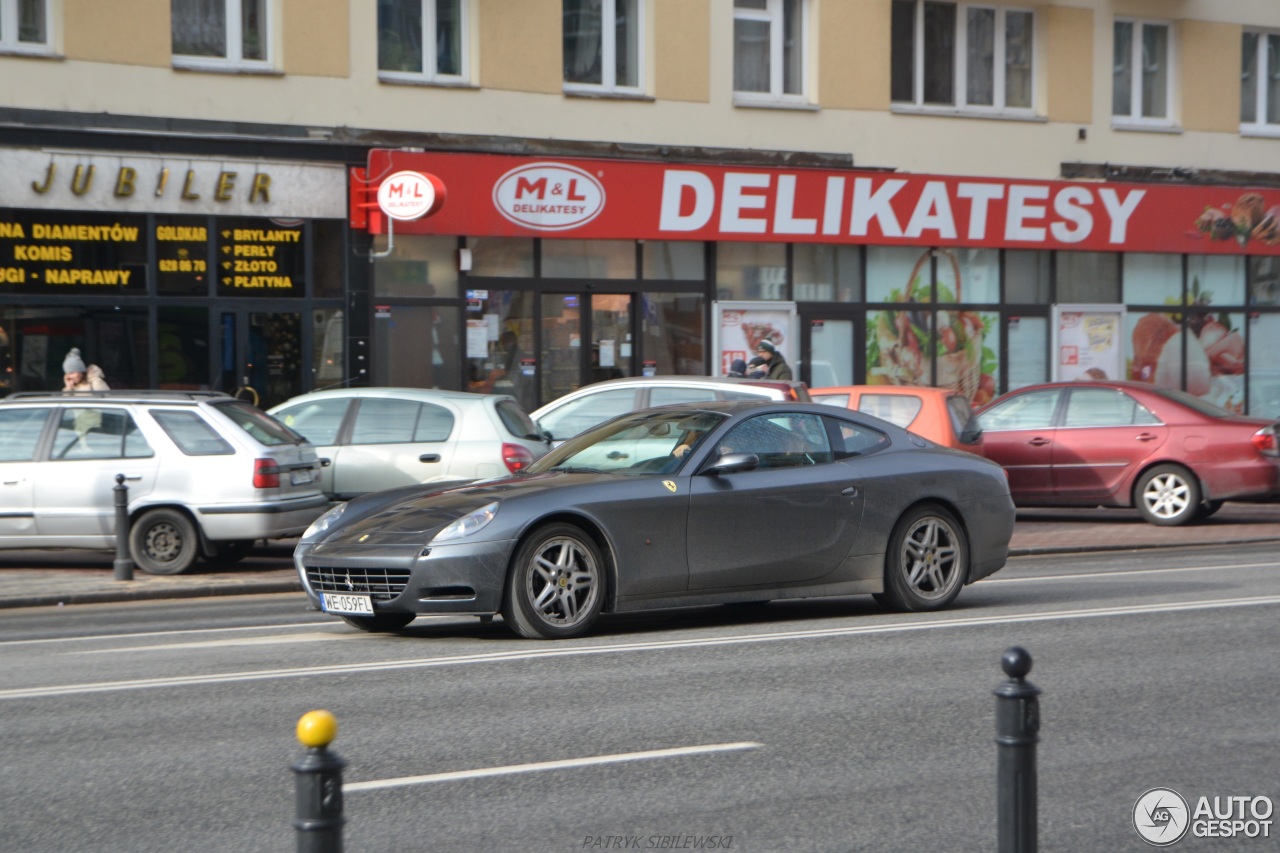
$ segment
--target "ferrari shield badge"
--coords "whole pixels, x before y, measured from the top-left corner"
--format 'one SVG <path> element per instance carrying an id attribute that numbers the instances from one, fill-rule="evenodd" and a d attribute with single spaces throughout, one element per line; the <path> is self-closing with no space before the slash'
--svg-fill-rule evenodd
<path id="1" fill-rule="evenodd" d="M 673 493 L 677 492 L 677 487 L 675 482 L 670 480 L 663 480 L 662 483 L 667 490 Z"/>

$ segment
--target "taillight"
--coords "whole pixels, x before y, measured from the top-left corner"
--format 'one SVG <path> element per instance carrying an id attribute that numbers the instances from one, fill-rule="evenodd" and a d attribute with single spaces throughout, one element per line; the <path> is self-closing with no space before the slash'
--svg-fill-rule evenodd
<path id="1" fill-rule="evenodd" d="M 532 464 L 534 460 L 532 452 L 520 444 L 504 443 L 502 447 L 502 454 L 503 462 L 511 473 L 517 473 Z"/>
<path id="2" fill-rule="evenodd" d="M 1273 425 L 1269 425 L 1258 430 L 1252 437 L 1251 441 L 1260 454 L 1270 456 L 1280 456 L 1280 447 L 1277 443 L 1276 427 Z"/>
<path id="3" fill-rule="evenodd" d="M 256 489 L 275 488 L 280 487 L 280 468 L 275 460 L 266 458 L 255 459 L 254 466 L 253 484 Z"/>

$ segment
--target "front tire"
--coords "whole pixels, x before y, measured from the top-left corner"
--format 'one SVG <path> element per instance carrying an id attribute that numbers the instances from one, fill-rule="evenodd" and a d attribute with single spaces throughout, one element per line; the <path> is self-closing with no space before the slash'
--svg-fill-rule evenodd
<path id="1" fill-rule="evenodd" d="M 534 639 L 561 639 L 579 636 L 589 630 L 596 620 L 604 600 L 604 563 L 597 545 L 580 527 L 558 522 L 536 530 L 518 548 L 509 572 L 502 608 L 503 618 L 515 632 L 524 637 Z"/>
<path id="2" fill-rule="evenodd" d="M 1196 478 L 1186 469 L 1177 465 L 1159 465 L 1146 472 L 1139 480 L 1135 489 L 1135 503 L 1145 521 L 1160 526 L 1179 526 L 1195 520 L 1200 515 L 1201 492 Z"/>
<path id="3" fill-rule="evenodd" d="M 143 514 L 132 526 L 129 539 L 131 552 L 136 565 L 148 574 L 159 575 L 174 575 L 184 573 L 194 564 L 199 552 L 199 542 L 194 523 L 183 513 L 172 509 L 153 509 Z"/>
<path id="4" fill-rule="evenodd" d="M 898 522 L 890 538 L 886 558 L 884 592 L 874 596 L 881 605 L 893 610 L 917 612 L 940 610 L 950 604 L 957 596 L 967 577 L 968 549 L 967 537 L 955 516 L 941 506 L 926 504 L 910 509 Z"/>
<path id="5" fill-rule="evenodd" d="M 415 618 L 415 614 L 395 613 L 376 614 L 372 617 L 340 615 L 342 619 L 350 625 L 363 631 L 371 633 L 386 633 L 393 632 L 405 627 Z"/>

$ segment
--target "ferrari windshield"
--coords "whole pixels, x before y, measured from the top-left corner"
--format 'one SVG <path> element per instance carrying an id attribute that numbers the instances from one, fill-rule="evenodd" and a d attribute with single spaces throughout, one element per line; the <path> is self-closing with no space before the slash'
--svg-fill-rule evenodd
<path id="1" fill-rule="evenodd" d="M 636 474 L 673 473 L 700 446 L 710 432 L 727 417 L 724 413 L 682 410 L 652 409 L 623 416 L 595 427 L 567 441 L 531 465 L 526 471 L 531 474 L 553 471 L 575 471 Z"/>

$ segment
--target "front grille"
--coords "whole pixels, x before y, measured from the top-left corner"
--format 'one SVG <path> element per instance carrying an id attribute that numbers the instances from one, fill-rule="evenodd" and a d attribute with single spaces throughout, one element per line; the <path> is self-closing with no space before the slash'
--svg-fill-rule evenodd
<path id="1" fill-rule="evenodd" d="M 411 572 L 407 569 L 359 568 L 325 568 L 307 567 L 307 580 L 312 589 L 317 592 L 351 593 L 370 594 L 374 601 L 388 601 L 399 595 L 408 584 Z"/>

